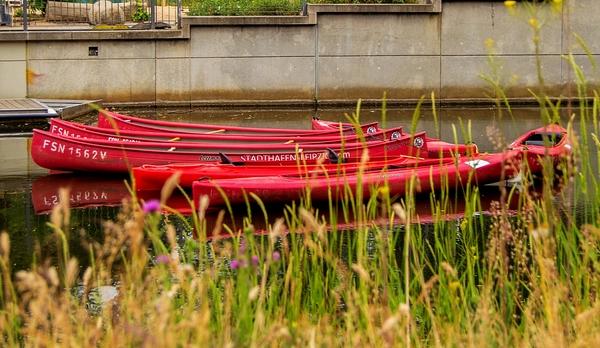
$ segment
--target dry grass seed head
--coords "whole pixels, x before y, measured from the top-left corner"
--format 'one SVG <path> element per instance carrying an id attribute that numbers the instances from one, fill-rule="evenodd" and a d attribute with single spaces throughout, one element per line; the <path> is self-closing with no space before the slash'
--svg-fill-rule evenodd
<path id="1" fill-rule="evenodd" d="M 0 235 L 0 257 L 6 261 L 8 261 L 8 260 L 10 253 L 10 239 L 7 232 L 2 232 Z"/>
<path id="2" fill-rule="evenodd" d="M 161 190 L 161 197 L 160 199 L 161 205 L 165 205 L 167 201 L 179 184 L 181 175 L 181 171 L 177 171 L 167 179 Z"/>
<path id="3" fill-rule="evenodd" d="M 371 281 L 371 279 L 367 270 L 363 269 L 365 268 L 358 264 L 353 264 L 352 263 L 351 268 L 359 277 L 361 279 L 366 283 L 370 283 Z"/>
<path id="4" fill-rule="evenodd" d="M 199 221 L 203 221 L 204 220 L 206 216 L 206 212 L 209 206 L 210 202 L 208 195 L 202 195 L 199 200 L 198 211 L 198 217 Z"/>
<path id="5" fill-rule="evenodd" d="M 394 203 L 392 206 L 394 212 L 399 219 L 402 224 L 405 224 L 407 221 L 406 211 L 402 205 L 398 203 Z"/>
<path id="6" fill-rule="evenodd" d="M 275 222 L 273 226 L 270 231 L 269 236 L 271 243 L 274 243 L 277 239 L 282 237 L 286 231 L 286 227 L 283 218 L 278 218 Z"/>
<path id="7" fill-rule="evenodd" d="M 303 208 L 300 208 L 299 212 L 303 222 L 306 228 L 306 232 L 311 232 L 316 233 L 317 237 L 322 241 L 325 241 L 325 235 L 324 237 L 326 226 L 325 224 L 319 224 L 316 217 L 311 213 L 307 210 Z"/>
<path id="8" fill-rule="evenodd" d="M 53 226 L 58 229 L 63 229 L 69 225 L 70 217 L 70 198 L 69 194 L 70 192 L 68 188 L 59 188 L 58 193 L 59 198 L 59 202 L 52 210 L 50 218 L 50 221 Z"/>
<path id="9" fill-rule="evenodd" d="M 71 258 L 68 262 L 66 269 L 65 280 L 65 286 L 68 288 L 72 287 L 76 280 L 79 272 L 79 264 L 76 258 Z"/>
<path id="10" fill-rule="evenodd" d="M 215 237 L 220 235 L 222 231 L 223 227 L 223 222 L 225 214 L 225 212 L 224 210 L 220 210 L 219 212 L 212 231 L 212 236 L 214 236 Z"/>

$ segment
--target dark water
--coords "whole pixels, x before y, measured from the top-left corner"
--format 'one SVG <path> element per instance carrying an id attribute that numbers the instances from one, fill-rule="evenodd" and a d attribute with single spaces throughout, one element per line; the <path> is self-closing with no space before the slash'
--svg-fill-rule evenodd
<path id="1" fill-rule="evenodd" d="M 72 210 L 72 231 L 85 231 L 85 233 L 72 233 L 70 237 L 71 251 L 84 257 L 85 244 L 91 240 L 100 240 L 102 236 L 102 221 L 115 217 L 121 200 L 128 195 L 124 182 L 125 177 L 97 176 L 74 174 L 49 175 L 47 171 L 32 164 L 28 157 L 26 145 L 20 145 L 18 141 L 26 143 L 26 138 L 4 138 L 0 137 L 0 159 L 4 165 L 0 166 L 0 230 L 8 231 L 11 237 L 14 269 L 28 268 L 36 252 L 43 257 L 52 256 L 56 249 L 50 236 L 51 230 L 47 225 L 48 215 L 58 198 L 56 190 L 60 187 L 68 185 L 71 189 L 70 198 L 71 206 L 81 208 Z M 471 140 L 478 144 L 481 151 L 495 151 L 494 140 L 497 136 L 490 137 L 489 130 L 493 126 L 509 142 L 526 131 L 543 125 L 538 108 L 514 108 L 512 116 L 503 111 L 502 116 L 494 108 L 445 108 L 438 111 L 438 121 L 434 121 L 433 112 L 429 109 L 422 110 L 416 130 L 425 130 L 430 134 L 451 142 Z M 261 127 L 296 128 L 306 129 L 310 127 L 310 118 L 315 115 L 327 120 L 346 121 L 345 115 L 353 114 L 354 109 L 338 110 L 264 110 L 242 111 L 201 109 L 197 110 L 159 110 L 125 110 L 129 113 L 157 119 Z M 401 126 L 411 130 L 414 109 L 394 109 L 387 112 L 387 127 Z M 42 128 L 46 124 L 5 124 L 0 128 L 0 132 L 30 131 L 32 126 Z M 381 110 L 363 109 L 360 115 L 361 122 L 382 121 Z M 492 201 L 498 190 L 493 188 L 485 190 L 484 198 Z M 95 118 L 92 114 L 77 120 L 87 124 L 94 124 Z M 274 218 L 282 214 L 280 207 L 274 211 Z M 458 217 L 461 202 L 456 202 Z M 424 210 L 428 209 L 427 202 L 423 202 Z"/>

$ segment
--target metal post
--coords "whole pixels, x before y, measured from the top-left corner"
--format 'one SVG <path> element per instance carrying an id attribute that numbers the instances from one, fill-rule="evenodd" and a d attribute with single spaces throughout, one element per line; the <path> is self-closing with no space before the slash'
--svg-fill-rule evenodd
<path id="1" fill-rule="evenodd" d="M 23 30 L 26 31 L 28 30 L 28 0 L 23 0 L 22 5 L 22 12 Z"/>
<path id="2" fill-rule="evenodd" d="M 151 12 L 151 29 L 155 29 L 156 25 L 156 0 L 150 0 Z"/>
<path id="3" fill-rule="evenodd" d="M 182 28 L 182 0 L 177 0 L 177 28 L 180 29 Z"/>
<path id="4" fill-rule="evenodd" d="M 304 17 L 305 16 L 307 15 L 307 7 L 308 5 L 307 0 L 303 0 L 302 2 L 302 6 L 301 13 Z"/>

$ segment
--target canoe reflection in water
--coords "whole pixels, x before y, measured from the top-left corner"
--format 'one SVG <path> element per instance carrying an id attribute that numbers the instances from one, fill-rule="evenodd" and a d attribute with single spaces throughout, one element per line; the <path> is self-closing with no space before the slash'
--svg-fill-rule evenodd
<path id="1" fill-rule="evenodd" d="M 70 204 L 71 208 L 81 208 L 101 206 L 120 206 L 123 199 L 131 197 L 129 192 L 125 183 L 127 177 L 111 177 L 66 173 L 60 174 L 52 174 L 36 179 L 32 184 L 32 198 L 34 210 L 36 214 L 49 214 L 52 210 L 59 202 L 59 188 L 68 188 Z"/>
<path id="2" fill-rule="evenodd" d="M 52 174 L 36 179 L 32 185 L 32 198 L 35 214 L 49 214 L 59 201 L 58 189 L 64 187 L 69 189 L 69 200 L 72 208 L 87 208 L 107 206 L 113 207 L 120 206 L 124 199 L 132 199 L 126 183 L 126 177 L 106 177 L 64 173 L 65 174 Z M 442 220 L 448 221 L 457 220 L 465 216 L 466 204 L 463 194 L 459 192 L 449 192 L 447 196 L 452 198 L 445 211 L 437 212 L 432 209 L 432 203 L 428 194 L 417 195 L 415 202 L 415 215 L 414 222 L 424 224 Z M 479 187 L 480 210 L 470 213 L 475 214 L 488 214 L 493 201 L 501 201 L 501 188 L 497 185 Z M 325 221 L 338 221 L 336 228 L 328 227 L 333 230 L 350 230 L 357 227 L 355 222 L 347 219 L 339 208 L 334 219 L 329 214 L 329 208 L 327 204 L 314 207 L 324 215 Z M 245 207 L 234 207 L 234 217 L 227 213 L 221 222 L 237 230 L 244 225 L 243 221 L 249 210 Z M 182 194 L 174 193 L 168 201 L 166 205 L 186 216 L 191 214 L 191 208 L 186 198 Z M 210 234 L 215 229 L 221 209 L 209 209 L 206 214 L 206 231 Z M 271 223 L 284 214 L 282 205 L 272 205 L 266 207 L 268 216 Z M 261 212 L 261 218 L 252 219 L 252 223 L 257 234 L 266 233 L 267 229 Z M 506 206 L 514 212 L 518 209 L 519 195 L 514 193 Z M 383 217 L 368 220 L 368 225 L 389 225 L 389 220 Z M 140 199 L 150 200 L 160 197 L 160 192 L 146 193 Z M 227 237 L 230 235 L 208 235 L 210 239 Z M 260 208 L 252 209 L 256 213 L 260 212 Z"/>

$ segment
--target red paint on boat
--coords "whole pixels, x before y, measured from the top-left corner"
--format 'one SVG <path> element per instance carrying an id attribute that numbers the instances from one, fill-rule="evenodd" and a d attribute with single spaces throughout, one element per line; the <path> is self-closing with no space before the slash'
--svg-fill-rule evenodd
<path id="1" fill-rule="evenodd" d="M 426 139 L 428 144 L 428 157 L 445 157 L 459 155 L 469 155 L 477 153 L 479 148 L 474 144 L 457 144 L 446 142 L 436 138 L 427 137 Z M 321 131 L 338 129 L 338 132 L 340 128 L 344 129 L 354 127 L 349 123 L 335 122 L 322 120 L 314 118 L 311 121 L 311 128 L 315 130 L 321 130 Z"/>
<path id="2" fill-rule="evenodd" d="M 127 172 L 130 168 L 147 164 L 191 163 L 206 162 L 220 162 L 223 154 L 234 162 L 306 163 L 315 163 L 327 157 L 327 148 L 337 153 L 340 158 L 349 162 L 357 161 L 361 158 L 364 148 L 368 150 L 369 156 L 374 159 L 394 158 L 402 155 L 419 156 L 419 152 L 427 150 L 427 143 L 422 141 L 425 135 L 421 133 L 410 136 L 404 136 L 392 141 L 375 141 L 364 144 L 294 144 L 284 145 L 266 144 L 238 146 L 223 146 L 218 144 L 177 143 L 159 142 L 126 142 L 118 143 L 97 139 L 86 139 L 66 137 L 35 129 L 33 136 L 31 150 L 32 159 L 39 165 L 50 170 L 106 172 Z"/>
<path id="3" fill-rule="evenodd" d="M 535 174 L 542 169 L 540 158 L 550 158 L 555 165 L 560 159 L 570 155 L 572 151 L 565 128 L 554 125 L 531 130 L 514 141 L 509 149 L 501 153 L 457 157 L 454 163 L 425 164 L 406 168 L 390 169 L 383 171 L 366 172 L 362 175 L 348 174 L 341 176 L 317 176 L 305 178 L 276 176 L 238 179 L 209 180 L 203 179 L 193 183 L 193 193 L 196 201 L 203 195 L 208 195 L 212 205 L 223 205 L 226 200 L 233 204 L 244 203 L 249 193 L 254 193 L 264 201 L 272 202 L 296 200 L 310 191 L 310 199 L 316 201 L 342 197 L 348 191 L 356 193 L 361 190 L 363 197 L 368 198 L 371 193 L 370 187 L 386 185 L 391 195 L 401 195 L 405 193 L 408 185 L 414 180 L 418 182 L 414 191 L 423 192 L 440 189 L 444 184 L 450 188 L 468 183 L 479 185 L 506 179 L 519 173 L 523 157 L 528 162 L 531 172 Z"/>
<path id="4" fill-rule="evenodd" d="M 193 183 L 193 194 L 196 201 L 203 195 L 207 195 L 212 205 L 222 205 L 226 203 L 222 193 L 231 204 L 237 204 L 244 203 L 248 194 L 253 193 L 266 202 L 292 201 L 300 198 L 310 190 L 310 199 L 314 201 L 328 200 L 330 196 L 336 199 L 344 196 L 348 191 L 356 195 L 359 189 L 365 199 L 370 197 L 372 187 L 379 187 L 387 184 L 391 195 L 401 195 L 405 193 L 411 180 L 415 180 L 414 187 L 414 192 L 425 192 L 439 189 L 446 184 L 451 189 L 460 184 L 464 185 L 469 182 L 475 185 L 498 181 L 503 173 L 509 176 L 514 174 L 521 151 L 517 150 L 512 150 L 505 153 L 491 154 L 482 154 L 470 158 L 464 157 L 457 159 L 455 163 L 428 164 L 421 166 L 417 165 L 398 169 L 390 169 L 382 171 L 366 172 L 361 175 L 354 174 L 347 174 L 343 176 L 320 176 L 304 178 L 275 176 L 234 179 L 210 180 L 200 180 Z"/>
<path id="5" fill-rule="evenodd" d="M 192 132 L 196 133 L 230 134 L 263 135 L 295 135 L 318 134 L 331 134 L 340 133 L 339 129 L 321 130 L 309 130 L 282 128 L 265 128 L 218 125 L 178 122 L 146 119 L 130 116 L 104 110 L 99 111 L 97 127 L 124 130 L 168 131 L 186 133 Z M 362 132 L 369 134 L 374 133 L 378 131 L 377 123 L 373 122 L 362 126 Z M 354 133 L 354 128 L 348 128 L 343 131 L 349 133 Z"/>
<path id="6" fill-rule="evenodd" d="M 290 135 L 286 136 L 276 135 L 263 135 L 259 136 L 253 135 L 223 134 L 180 133 L 157 131 L 140 131 L 124 130 L 116 131 L 112 129 L 91 126 L 55 119 L 51 119 L 49 132 L 65 136 L 79 138 L 100 139 L 119 142 L 159 141 L 182 142 L 191 142 L 225 144 L 270 144 L 319 143 L 319 144 L 340 142 L 343 140 L 348 143 L 361 141 L 361 137 L 353 133 L 341 136 L 339 131 L 326 132 L 302 135 Z M 363 139 L 367 141 L 380 140 L 389 140 L 403 135 L 402 127 L 392 129 L 382 130 L 367 136 Z"/>
<path id="7" fill-rule="evenodd" d="M 454 158 L 434 159 L 428 159 L 400 156 L 386 161 L 349 162 L 337 164 L 328 163 L 318 164 L 301 164 L 275 165 L 267 163 L 259 164 L 245 164 L 239 165 L 215 163 L 197 164 L 146 165 L 139 167 L 133 168 L 132 173 L 135 180 L 136 190 L 143 191 L 155 191 L 160 190 L 168 178 L 177 173 L 181 174 L 179 184 L 185 188 L 191 188 L 194 181 L 200 178 L 219 179 L 230 179 L 250 177 L 275 176 L 277 175 L 305 177 L 317 174 L 342 175 L 356 172 L 360 169 L 368 171 L 379 170 L 386 168 L 405 168 L 417 165 L 449 163 L 453 162 Z"/>
<path id="8" fill-rule="evenodd" d="M 572 152 L 572 146 L 568 138 L 567 130 L 560 126 L 555 124 L 551 124 L 546 126 L 535 129 L 525 133 L 510 144 L 509 148 L 522 150 L 525 154 L 530 171 L 534 173 L 541 171 L 543 168 L 543 159 L 548 158 L 552 160 L 552 164 L 557 165 L 563 159 L 570 156 Z"/>

